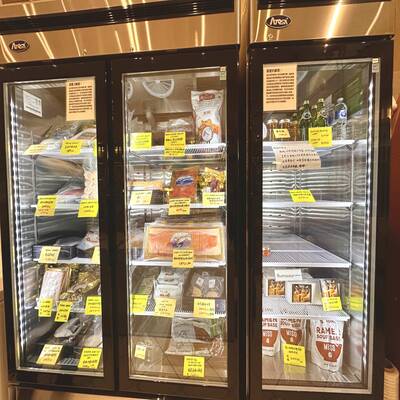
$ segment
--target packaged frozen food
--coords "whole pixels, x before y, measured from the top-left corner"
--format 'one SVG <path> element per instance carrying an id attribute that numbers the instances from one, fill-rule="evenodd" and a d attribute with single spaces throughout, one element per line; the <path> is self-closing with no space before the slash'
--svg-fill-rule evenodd
<path id="1" fill-rule="evenodd" d="M 189 342 L 193 343 L 198 342 L 208 342 L 219 336 L 223 336 L 225 325 L 224 319 L 221 318 L 217 319 L 204 319 L 188 318 L 174 317 L 172 323 L 171 336 L 174 340 L 182 342 Z"/>
<path id="2" fill-rule="evenodd" d="M 54 333 L 53 337 L 50 341 L 51 344 L 58 344 L 74 346 L 80 342 L 91 325 L 92 321 L 90 317 L 83 315 L 79 315 L 81 316 L 72 318 L 67 322 L 63 323 Z"/>
<path id="3" fill-rule="evenodd" d="M 128 182 L 128 188 L 131 189 L 131 194 L 135 191 L 151 191 L 151 199 L 150 204 L 164 204 L 165 200 L 164 182 L 161 180 L 134 180 Z"/>
<path id="4" fill-rule="evenodd" d="M 132 339 L 132 358 L 134 365 L 135 370 L 140 372 L 149 372 L 153 373 L 162 371 L 163 367 L 164 348 L 160 346 L 159 342 L 155 338 L 149 337 L 141 337 L 138 341 Z M 144 359 L 135 357 L 136 346 L 139 346 L 145 349 Z"/>
<path id="5" fill-rule="evenodd" d="M 210 274 L 209 272 L 205 271 L 199 273 L 195 272 L 192 277 L 189 292 L 190 297 L 214 298 L 222 298 L 224 291 L 224 277 Z"/>
<path id="6" fill-rule="evenodd" d="M 320 291 L 318 285 L 318 280 L 307 279 L 300 281 L 294 281 L 286 282 L 285 293 L 286 291 L 286 298 L 288 302 L 293 303 L 317 304 L 321 304 L 321 300 Z"/>
<path id="7" fill-rule="evenodd" d="M 80 199 L 80 198 L 83 194 L 83 186 L 81 181 L 74 180 L 76 181 L 71 181 L 67 183 L 67 184 L 63 186 L 57 191 L 56 195 L 59 196 L 65 197 L 64 199 L 59 197 L 57 200 L 59 202 L 64 200 L 69 202 L 74 200 L 74 197 Z"/>
<path id="8" fill-rule="evenodd" d="M 339 283 L 338 283 L 336 279 L 320 279 L 321 297 L 325 298 L 332 297 L 340 297 Z"/>
<path id="9" fill-rule="evenodd" d="M 167 124 L 167 130 L 169 131 L 180 132 L 185 132 L 186 134 L 186 144 L 192 144 L 196 143 L 195 138 L 195 136 L 193 126 L 193 118 L 189 118 L 185 117 L 187 118 L 170 119 Z"/>
<path id="10" fill-rule="evenodd" d="M 83 177 L 83 170 L 82 166 L 76 163 L 70 161 L 62 160 L 57 158 L 41 156 L 39 155 L 36 159 L 35 165 L 36 165 L 37 174 L 42 176 L 57 175 L 61 177 L 79 178 L 82 179 Z M 41 193 L 42 195 L 47 193 Z"/>
<path id="11" fill-rule="evenodd" d="M 98 187 L 97 164 L 97 159 L 93 158 L 87 158 L 83 163 L 84 174 L 85 186 L 83 196 L 83 198 L 88 199 L 98 199 Z"/>
<path id="12" fill-rule="evenodd" d="M 41 142 L 41 144 L 46 144 L 48 150 L 56 150 L 60 148 L 63 140 L 68 140 L 78 133 L 81 128 L 81 122 L 77 121 L 69 122 L 62 119 L 58 119 L 46 132 L 44 138 Z"/>
<path id="13" fill-rule="evenodd" d="M 177 169 L 173 170 L 172 174 L 171 185 L 171 190 L 169 193 L 170 198 L 189 198 L 193 201 L 197 201 L 197 188 L 199 171 L 198 167 L 189 167 L 191 168 Z"/>
<path id="14" fill-rule="evenodd" d="M 223 224 L 214 223 L 203 227 L 199 223 L 198 227 L 190 224 L 183 224 L 169 225 L 156 223 L 146 224 L 145 228 L 144 243 L 144 259 L 172 260 L 173 249 L 194 249 L 194 260 L 208 260 L 223 261 L 225 258 L 224 243 L 224 228 Z"/>
<path id="15" fill-rule="evenodd" d="M 273 356 L 280 351 L 280 332 L 279 319 L 275 318 L 262 318 L 262 355 Z"/>
<path id="16" fill-rule="evenodd" d="M 94 250 L 96 246 L 99 246 L 99 229 L 98 225 L 95 225 L 90 228 L 83 239 L 78 243 L 77 248 L 77 257 L 84 258 L 92 258 Z"/>
<path id="17" fill-rule="evenodd" d="M 46 266 L 42 281 L 42 284 L 39 297 L 40 299 L 49 298 L 53 299 L 53 303 L 57 301 L 68 283 L 70 271 L 69 267 L 58 268 L 54 268 Z"/>
<path id="18" fill-rule="evenodd" d="M 226 173 L 224 169 L 223 171 L 207 167 L 200 173 L 199 185 L 203 192 L 221 192 L 225 191 Z"/>
<path id="19" fill-rule="evenodd" d="M 305 346 L 306 342 L 306 320 L 300 319 L 282 319 L 279 321 L 280 329 L 280 335 L 282 344 L 289 344 L 294 345 Z"/>
<path id="20" fill-rule="evenodd" d="M 162 284 L 169 284 L 176 285 L 180 284 L 184 282 L 188 274 L 188 271 L 183 269 L 178 269 L 162 268 L 160 273 L 157 278 L 157 283 Z"/>
<path id="21" fill-rule="evenodd" d="M 169 345 L 165 353 L 169 355 L 176 355 L 183 356 L 187 355 L 209 357 L 214 357 L 219 356 L 223 353 L 224 349 L 224 342 L 221 336 L 215 338 L 210 342 L 193 342 L 195 343 L 184 341 L 184 342 L 173 339 L 170 340 Z"/>
<path id="22" fill-rule="evenodd" d="M 41 244 L 39 245 L 34 245 L 32 249 L 33 257 L 35 259 L 39 259 L 41 251 L 43 246 L 55 246 L 60 247 L 60 251 L 58 257 L 59 261 L 65 260 L 69 260 L 76 257 L 76 248 L 77 244 L 81 241 L 81 238 L 75 237 L 68 237 L 64 238 L 60 238 L 54 242 Z"/>
<path id="23" fill-rule="evenodd" d="M 102 346 L 103 335 L 102 334 L 102 318 L 100 317 L 94 317 L 93 322 L 90 326 L 86 333 L 86 334 L 82 339 L 79 344 L 79 347 L 84 347 L 97 348 Z"/>
<path id="24" fill-rule="evenodd" d="M 222 143 L 222 138 L 221 115 L 220 115 L 223 102 L 224 92 L 223 90 L 208 90 L 204 91 L 191 91 L 191 98 L 195 123 L 196 133 L 199 143 Z"/>
<path id="25" fill-rule="evenodd" d="M 344 322 L 331 320 L 310 320 L 311 341 L 311 361 L 322 369 L 334 372 L 340 371 L 342 365 L 343 355 L 343 334 Z"/>

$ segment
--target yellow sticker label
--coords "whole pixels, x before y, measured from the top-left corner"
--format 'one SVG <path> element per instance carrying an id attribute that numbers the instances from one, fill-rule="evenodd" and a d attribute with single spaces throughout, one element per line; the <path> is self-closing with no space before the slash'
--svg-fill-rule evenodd
<path id="1" fill-rule="evenodd" d="M 168 215 L 190 215 L 190 198 L 170 198 L 169 201 Z"/>
<path id="2" fill-rule="evenodd" d="M 130 205 L 147 205 L 151 204 L 152 195 L 152 191 L 150 190 L 148 191 L 133 191 L 131 194 Z"/>
<path id="3" fill-rule="evenodd" d="M 339 297 L 322 297 L 321 302 L 322 300 L 323 310 L 326 311 L 340 311 L 343 309 L 342 306 L 341 298 Z"/>
<path id="4" fill-rule="evenodd" d="M 134 151 L 147 150 L 152 148 L 152 132 L 133 132 L 135 133 L 131 133 L 130 140 L 131 145 L 131 149 Z"/>
<path id="5" fill-rule="evenodd" d="M 85 310 L 85 314 L 88 315 L 95 315 L 99 316 L 102 315 L 102 309 L 101 296 L 88 296 L 86 300 Z"/>
<path id="6" fill-rule="evenodd" d="M 135 294 L 131 294 L 130 297 L 130 310 L 131 314 L 140 313 L 144 312 L 146 309 L 148 301 L 148 295 Z"/>
<path id="7" fill-rule="evenodd" d="M 204 378 L 205 372 L 205 359 L 204 357 L 196 356 L 184 356 L 184 360 L 183 375 L 186 377 L 195 377 Z"/>
<path id="8" fill-rule="evenodd" d="M 57 196 L 55 195 L 39 195 L 38 198 L 35 215 L 37 217 L 42 217 L 46 216 L 47 217 L 54 216 L 55 214 L 56 205 L 57 201 Z"/>
<path id="9" fill-rule="evenodd" d="M 146 359 L 146 350 L 147 350 L 146 346 L 136 344 L 135 349 L 134 357 L 137 358 L 144 360 Z"/>
<path id="10" fill-rule="evenodd" d="M 165 132 L 164 141 L 164 157 L 185 157 L 186 136 L 186 132 L 182 131 L 183 132 Z"/>
<path id="11" fill-rule="evenodd" d="M 314 128 L 309 128 L 308 133 L 308 139 L 310 144 L 314 147 L 331 147 L 332 145 L 332 127 L 316 127 Z"/>
<path id="12" fill-rule="evenodd" d="M 349 306 L 350 310 L 358 312 L 362 312 L 363 310 L 363 297 L 359 296 L 351 296 L 349 302 Z"/>
<path id="13" fill-rule="evenodd" d="M 81 153 L 82 141 L 83 140 L 64 140 L 62 143 L 60 153 L 64 155 L 78 155 Z"/>
<path id="14" fill-rule="evenodd" d="M 223 206 L 225 205 L 225 192 L 203 192 L 202 195 L 202 202 L 204 206 L 214 207 Z"/>
<path id="15" fill-rule="evenodd" d="M 99 265 L 100 263 L 100 247 L 98 246 L 97 245 L 94 249 L 91 260 L 93 264 L 95 264 Z"/>
<path id="16" fill-rule="evenodd" d="M 69 319 L 69 317 L 73 303 L 70 301 L 60 301 L 58 305 L 56 315 L 54 321 L 57 322 L 67 322 Z"/>
<path id="17" fill-rule="evenodd" d="M 98 204 L 98 200 L 87 199 L 83 199 L 80 203 L 78 214 L 78 218 L 82 218 L 89 217 L 93 218 L 97 217 L 99 205 Z"/>
<path id="18" fill-rule="evenodd" d="M 194 299 L 194 303 L 193 314 L 194 318 L 214 318 L 215 316 L 215 299 L 210 299 L 196 298 Z"/>
<path id="19" fill-rule="evenodd" d="M 60 354 L 63 347 L 62 345 L 53 345 L 48 344 L 44 345 L 38 359 L 37 360 L 36 364 L 49 365 L 55 365 L 58 359 Z"/>
<path id="20" fill-rule="evenodd" d="M 47 318 L 51 317 L 52 313 L 53 305 L 53 299 L 51 298 L 41 298 L 39 302 L 39 309 L 38 316 Z"/>
<path id="21" fill-rule="evenodd" d="M 100 348 L 83 348 L 80 358 L 78 366 L 79 369 L 97 369 L 99 365 L 102 353 L 102 349 Z"/>
<path id="22" fill-rule="evenodd" d="M 290 365 L 306 367 L 306 361 L 305 348 L 304 346 L 300 346 L 288 344 L 286 343 L 283 348 L 284 354 L 284 363 Z"/>
<path id="23" fill-rule="evenodd" d="M 40 154 L 45 151 L 47 150 L 47 144 L 34 144 L 36 145 L 32 145 L 22 154 L 27 155 L 35 155 Z"/>
<path id="24" fill-rule="evenodd" d="M 56 246 L 42 246 L 39 258 L 39 263 L 57 263 L 57 262 L 61 248 L 62 247 Z"/>
<path id="25" fill-rule="evenodd" d="M 194 251 L 191 249 L 174 249 L 173 252 L 172 267 L 177 268 L 193 268 L 194 258 Z"/>
<path id="26" fill-rule="evenodd" d="M 93 142 L 93 153 L 94 157 L 97 157 L 97 142 L 96 138 Z"/>
<path id="27" fill-rule="evenodd" d="M 155 304 L 156 302 L 154 313 L 155 316 L 159 316 L 164 317 L 173 318 L 174 316 L 176 304 L 176 299 L 170 298 L 155 298 Z"/>
<path id="28" fill-rule="evenodd" d="M 280 128 L 278 129 L 273 129 L 274 138 L 276 139 L 289 138 L 290 138 L 290 134 L 288 129 L 284 128 Z"/>
<path id="29" fill-rule="evenodd" d="M 315 202 L 315 199 L 310 190 L 289 190 L 291 197 L 293 202 L 298 203 Z"/>

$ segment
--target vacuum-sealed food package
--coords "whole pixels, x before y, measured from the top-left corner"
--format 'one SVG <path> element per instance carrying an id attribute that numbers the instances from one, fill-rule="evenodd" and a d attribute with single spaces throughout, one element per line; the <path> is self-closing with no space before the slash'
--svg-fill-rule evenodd
<path id="1" fill-rule="evenodd" d="M 226 173 L 224 169 L 223 171 L 207 167 L 205 167 L 203 171 L 202 170 L 200 174 L 199 185 L 203 192 L 224 192 L 225 190 Z"/>
<path id="2" fill-rule="evenodd" d="M 210 342 L 196 342 L 178 341 L 174 339 L 170 339 L 169 345 L 165 353 L 169 355 L 174 355 L 183 356 L 187 355 L 209 357 L 214 357 L 219 356 L 223 353 L 224 349 L 224 343 L 222 337 L 216 337 Z"/>
<path id="3" fill-rule="evenodd" d="M 60 247 L 60 251 L 58 256 L 58 260 L 69 260 L 76 257 L 76 248 L 82 238 L 74 237 L 64 237 L 66 238 L 61 238 L 53 242 L 47 244 L 45 243 L 38 245 L 34 245 L 32 248 L 33 258 L 37 260 L 40 256 L 41 252 L 43 246 L 53 246 Z"/>
<path id="4" fill-rule="evenodd" d="M 204 271 L 200 273 L 195 272 L 192 277 L 190 286 L 189 291 L 189 296 L 193 297 L 212 298 L 222 298 L 224 291 L 224 277 L 215 275 L 212 275 L 208 272 Z"/>
<path id="5" fill-rule="evenodd" d="M 300 319 L 280 319 L 280 335 L 282 344 L 289 344 L 294 345 L 305 346 L 306 340 L 306 320 Z"/>
<path id="6" fill-rule="evenodd" d="M 99 246 L 99 228 L 97 224 L 96 226 L 92 226 L 88 231 L 85 236 L 79 243 L 77 246 L 77 257 L 86 258 L 92 258 L 95 247 Z"/>
<path id="7" fill-rule="evenodd" d="M 151 191 L 151 199 L 150 204 L 163 204 L 165 201 L 164 182 L 161 180 L 134 180 L 128 182 L 128 187 L 131 191 L 130 198 L 134 191 Z"/>
<path id="8" fill-rule="evenodd" d="M 224 90 L 207 90 L 205 91 L 192 91 L 191 96 L 192 106 L 194 114 L 196 132 L 199 143 L 222 143 L 221 111 L 224 95 Z"/>
<path id="9" fill-rule="evenodd" d="M 53 303 L 59 300 L 61 294 L 65 289 L 68 284 L 69 279 L 70 275 L 70 268 L 67 267 L 63 268 L 52 268 L 46 266 L 45 272 L 43 277 L 42 284 L 39 297 L 40 299 L 49 298 L 53 299 Z"/>
<path id="10" fill-rule="evenodd" d="M 311 361 L 322 369 L 334 372 L 340 371 L 343 359 L 343 336 L 344 322 L 342 321 L 326 320 L 310 320 L 311 341 Z"/>
<path id="11" fill-rule="evenodd" d="M 190 118 L 185 117 L 187 118 L 170 119 L 167 123 L 167 130 L 169 131 L 180 132 L 185 132 L 186 134 L 186 144 L 194 144 L 195 142 L 195 136 L 193 130 L 193 120 L 190 116 Z"/>
<path id="12" fill-rule="evenodd" d="M 89 159 L 85 160 L 83 164 L 84 174 L 85 186 L 83 196 L 84 199 L 98 199 L 98 184 L 97 165 L 97 161 L 94 157 L 93 159 Z"/>
<path id="13" fill-rule="evenodd" d="M 172 174 L 171 185 L 171 190 L 169 194 L 169 198 L 189 198 L 193 201 L 197 201 L 197 188 L 199 171 L 198 167 L 189 167 L 191 168 L 177 169 L 173 170 Z"/>
<path id="14" fill-rule="evenodd" d="M 102 336 L 102 321 L 101 317 L 94 317 L 93 322 L 79 344 L 79 346 L 83 348 L 84 347 L 97 348 L 102 346 L 103 337 Z"/>
<path id="15" fill-rule="evenodd" d="M 49 341 L 53 344 L 58 344 L 75 346 L 80 342 L 91 325 L 93 320 L 89 317 L 80 315 L 82 316 L 72 318 L 67 322 L 63 323 L 54 333 L 53 338 Z"/>
<path id="16" fill-rule="evenodd" d="M 208 342 L 219 336 L 223 337 L 224 329 L 224 319 L 221 318 L 217 319 L 208 319 L 188 318 L 174 317 L 172 323 L 171 336 L 174 340 L 182 342 Z"/>
<path id="17" fill-rule="evenodd" d="M 169 284 L 176 285 L 180 284 L 184 282 L 188 274 L 188 271 L 183 269 L 178 269 L 162 268 L 160 273 L 157 278 L 157 283 L 162 284 Z"/>
<path id="18" fill-rule="evenodd" d="M 280 351 L 280 336 L 279 323 L 279 319 L 275 318 L 262 318 L 262 355 L 273 356 Z"/>
<path id="19" fill-rule="evenodd" d="M 150 337 L 146 337 L 136 341 L 132 338 L 132 358 L 134 365 L 136 371 L 143 372 L 149 372 L 153 373 L 162 371 L 163 367 L 164 348 L 160 346 L 159 342 L 154 338 Z M 145 349 L 144 355 L 144 359 L 135 356 L 137 346 L 139 346 L 143 349 Z"/>
<path id="20" fill-rule="evenodd" d="M 155 222 L 145 226 L 144 245 L 144 259 L 172 260 L 173 249 L 193 249 L 195 260 L 225 261 L 224 227 L 222 223 L 198 224 L 197 227 L 190 223 L 186 223 L 172 225 L 168 225 Z"/>

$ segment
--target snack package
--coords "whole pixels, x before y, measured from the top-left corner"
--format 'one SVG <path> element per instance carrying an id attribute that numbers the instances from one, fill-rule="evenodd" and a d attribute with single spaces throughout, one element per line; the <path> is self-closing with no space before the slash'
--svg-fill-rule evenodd
<path id="1" fill-rule="evenodd" d="M 173 170 L 172 174 L 171 185 L 171 190 L 169 194 L 170 198 L 189 198 L 193 201 L 197 201 L 197 187 L 199 171 L 198 167 L 192 167 L 188 168 L 180 169 Z"/>
<path id="2" fill-rule="evenodd" d="M 306 279 L 308 280 L 296 281 L 292 281 L 286 282 L 285 290 L 286 294 L 286 298 L 289 303 L 316 304 L 321 304 L 321 300 L 320 291 L 318 285 L 318 280 Z"/>
<path id="3" fill-rule="evenodd" d="M 289 344 L 294 345 L 305 346 L 306 340 L 306 320 L 300 319 L 280 319 L 280 335 L 282 344 Z"/>
<path id="4" fill-rule="evenodd" d="M 192 91 L 191 96 L 192 106 L 194 114 L 196 133 L 199 143 L 222 143 L 222 136 L 221 117 L 220 113 L 223 102 L 224 92 L 223 90 L 207 90 L 205 91 Z"/>
<path id="5" fill-rule="evenodd" d="M 189 295 L 192 297 L 213 298 L 221 298 L 224 292 L 224 278 L 221 276 L 214 276 L 205 271 L 201 273 L 195 272 L 192 277 L 191 282 Z"/>
<path id="6" fill-rule="evenodd" d="M 343 336 L 344 322 L 342 321 L 326 320 L 310 320 L 311 340 L 311 361 L 322 369 L 334 372 L 340 371 L 342 365 L 343 355 Z"/>
<path id="7" fill-rule="evenodd" d="M 262 355 L 273 356 L 280 351 L 280 338 L 279 323 L 279 319 L 275 318 L 263 318 L 262 323 Z"/>
<path id="8" fill-rule="evenodd" d="M 199 185 L 203 192 L 221 192 L 225 191 L 226 172 L 215 169 L 210 168 L 206 166 L 200 175 Z"/>
<path id="9" fill-rule="evenodd" d="M 340 297 L 339 284 L 336 279 L 320 279 L 321 297 L 327 298 L 334 297 Z"/>

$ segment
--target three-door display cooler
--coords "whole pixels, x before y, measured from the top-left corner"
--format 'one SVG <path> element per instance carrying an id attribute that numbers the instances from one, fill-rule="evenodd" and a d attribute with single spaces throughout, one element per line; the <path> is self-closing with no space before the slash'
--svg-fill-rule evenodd
<path id="1" fill-rule="evenodd" d="M 307 38 L 308 33 L 295 30 L 300 25 L 330 14 L 334 26 L 330 32 L 339 37 L 344 31 L 338 17 L 357 10 L 354 4 L 310 8 L 262 9 L 259 2 L 260 9 L 253 8 L 253 17 L 266 23 L 263 27 L 254 23 L 252 33 L 254 42 L 249 49 L 249 140 L 250 144 L 249 163 L 249 244 L 250 330 L 250 399 L 331 398 L 382 398 L 383 341 L 381 303 L 381 279 L 385 248 L 385 237 L 391 84 L 386 78 L 391 76 L 392 44 L 389 36 L 373 40 L 330 40 L 315 28 L 313 39 L 325 39 L 298 43 L 293 41 Z M 369 10 L 379 11 L 379 5 L 368 4 Z M 382 16 L 386 16 L 390 9 L 381 5 Z M 371 19 L 365 21 L 367 31 Z"/>

